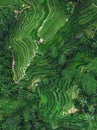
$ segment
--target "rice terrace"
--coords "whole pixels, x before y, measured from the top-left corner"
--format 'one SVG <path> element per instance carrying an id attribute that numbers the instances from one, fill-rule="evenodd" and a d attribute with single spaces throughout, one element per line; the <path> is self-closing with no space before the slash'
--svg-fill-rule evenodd
<path id="1" fill-rule="evenodd" d="M 97 130 L 97 0 L 0 0 L 0 130 Z"/>

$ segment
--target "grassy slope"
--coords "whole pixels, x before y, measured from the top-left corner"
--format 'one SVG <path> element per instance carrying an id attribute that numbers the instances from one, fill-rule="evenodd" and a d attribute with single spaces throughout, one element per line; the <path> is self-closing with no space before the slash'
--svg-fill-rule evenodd
<path id="1" fill-rule="evenodd" d="M 79 3 L 76 7 L 73 13 L 66 14 L 65 9 L 61 7 L 63 7 L 62 3 L 58 0 L 52 0 L 54 1 L 46 0 L 38 1 L 32 4 L 30 8 L 26 9 L 21 8 L 21 12 L 15 25 L 16 26 L 12 28 L 12 32 L 9 37 L 7 42 L 12 46 L 13 51 L 15 58 L 15 68 L 13 69 L 14 73 L 14 80 L 18 82 L 22 80 L 27 83 L 27 87 L 29 86 L 30 89 L 36 88 L 37 91 L 40 98 L 39 109 L 39 114 L 43 121 L 47 122 L 50 127 L 49 129 L 56 129 L 61 126 L 63 126 L 67 128 L 71 127 L 74 129 L 79 129 L 83 128 L 96 129 L 96 124 L 95 122 L 96 118 L 94 115 L 95 112 L 93 113 L 89 110 L 91 106 L 96 109 L 95 103 L 97 102 L 95 98 L 92 102 L 92 97 L 91 95 L 96 93 L 97 82 L 96 79 L 97 73 L 97 69 L 96 65 L 97 61 L 96 46 L 97 48 L 96 37 L 96 32 L 97 24 L 96 26 L 97 14 L 97 9 L 94 4 L 91 0 L 87 2 Z M 39 38 L 43 38 L 43 43 L 39 44 Z M 74 108 L 79 112 L 73 114 L 72 110 Z M 84 103 L 83 100 L 90 101 L 90 103 Z M 25 8 L 30 5 L 25 4 Z M 6 4 L 1 3 L 2 6 Z M 88 100 L 84 99 L 88 97 Z M 3 1 L 8 5 L 7 2 Z M 80 106 L 82 100 L 83 102 Z M 38 88 L 35 87 L 38 86 Z"/>

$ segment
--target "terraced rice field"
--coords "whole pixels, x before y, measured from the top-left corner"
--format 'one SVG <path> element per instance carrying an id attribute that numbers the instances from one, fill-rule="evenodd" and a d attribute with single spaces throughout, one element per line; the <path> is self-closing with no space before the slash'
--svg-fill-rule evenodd
<path id="1" fill-rule="evenodd" d="M 14 28 L 14 33 L 13 31 L 8 42 L 11 43 L 14 53 L 15 51 L 16 59 L 16 63 L 14 73 L 14 80 L 18 82 L 19 81 L 24 77 L 25 73 L 26 70 L 30 63 L 33 59 L 35 55 L 38 50 L 40 42 L 40 39 L 43 39 L 43 43 L 46 44 L 47 44 L 49 40 L 51 41 L 55 35 L 60 29 L 60 28 L 64 26 L 69 16 L 65 14 L 64 9 L 62 9 L 58 1 L 49 1 L 43 2 L 45 1 L 40 1 L 30 6 L 28 5 L 23 5 L 26 7 L 20 11 L 20 15 L 17 20 L 16 25 Z M 11 42 L 10 40 L 11 38 Z M 57 19 L 58 18 L 60 19 Z"/>
<path id="2" fill-rule="evenodd" d="M 80 112 L 85 110 L 80 109 L 74 101 L 78 99 L 81 88 L 86 89 L 86 93 L 91 93 L 95 91 L 97 86 L 97 81 L 95 77 L 97 76 L 97 56 L 95 47 L 97 43 L 95 42 L 97 38 L 97 0 L 89 0 L 78 3 L 76 2 L 71 2 L 72 6 L 71 5 L 71 10 L 68 14 L 66 11 L 68 4 L 62 0 L 32 0 L 34 1 L 15 0 L 15 2 L 12 0 L 4 0 L 0 2 L 0 8 L 7 6 L 12 9 L 14 3 L 20 2 L 21 6 L 20 10 L 15 9 L 16 21 L 14 28 L 13 26 L 7 41 L 8 47 L 10 46 L 13 56 L 13 65 L 12 70 L 14 74 L 13 79 L 17 83 L 25 82 L 30 90 L 38 93 L 40 98 L 39 107 L 39 115 L 45 122 L 49 124 L 51 128 L 56 129 L 63 124 L 73 126 L 74 130 L 78 127 L 80 130 L 84 125 L 82 121 L 84 114 L 80 114 Z M 77 117 L 78 123 L 76 123 L 75 114 Z M 72 123 L 68 122 L 70 117 Z M 74 115 L 71 118 L 70 115 Z"/>

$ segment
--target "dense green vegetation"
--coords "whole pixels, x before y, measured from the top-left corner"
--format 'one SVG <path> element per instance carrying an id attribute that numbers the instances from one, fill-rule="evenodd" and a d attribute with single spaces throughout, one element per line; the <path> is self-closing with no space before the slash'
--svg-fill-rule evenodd
<path id="1" fill-rule="evenodd" d="M 97 0 L 30 0 L 4 0 L 0 2 L 0 69 L 0 130 L 67 130 L 97 130 L 97 22 Z"/>

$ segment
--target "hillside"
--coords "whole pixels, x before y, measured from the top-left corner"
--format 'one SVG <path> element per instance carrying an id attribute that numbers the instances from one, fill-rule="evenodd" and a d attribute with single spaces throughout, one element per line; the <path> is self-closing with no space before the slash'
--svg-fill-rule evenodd
<path id="1" fill-rule="evenodd" d="M 97 0 L 4 0 L 0 2 L 0 69 L 0 130 L 97 130 Z"/>

